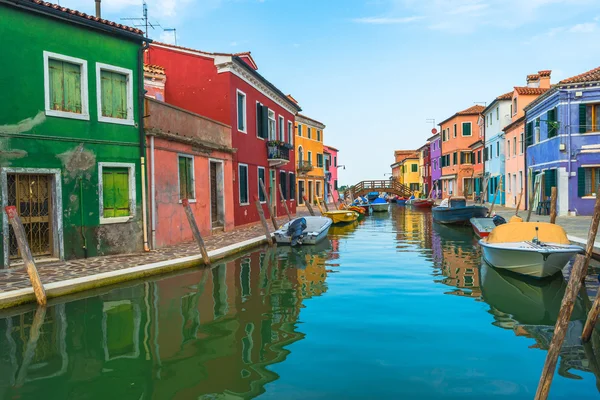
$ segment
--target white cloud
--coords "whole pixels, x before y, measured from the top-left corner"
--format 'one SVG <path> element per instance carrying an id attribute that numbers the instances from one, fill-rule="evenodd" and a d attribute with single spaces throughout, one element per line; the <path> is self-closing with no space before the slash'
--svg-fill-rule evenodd
<path id="1" fill-rule="evenodd" d="M 171 31 L 162 31 L 160 35 L 159 36 L 159 41 L 170 44 L 176 44 L 175 41 L 175 32 Z"/>
<path id="2" fill-rule="evenodd" d="M 585 23 L 577 24 L 571 27 L 568 31 L 572 33 L 591 33 L 596 31 L 598 27 L 598 26 L 595 22 L 591 22 L 589 23 Z"/>
<path id="3" fill-rule="evenodd" d="M 425 17 L 419 16 L 412 16 L 410 17 L 395 18 L 385 17 L 370 17 L 356 18 L 352 21 L 356 23 L 367 24 L 383 25 L 388 24 L 403 24 L 412 22 L 420 20 Z"/>

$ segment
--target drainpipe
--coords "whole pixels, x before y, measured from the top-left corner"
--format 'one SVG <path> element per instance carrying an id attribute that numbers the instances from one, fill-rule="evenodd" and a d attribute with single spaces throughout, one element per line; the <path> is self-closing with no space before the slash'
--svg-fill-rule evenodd
<path id="1" fill-rule="evenodd" d="M 156 199 L 155 176 L 155 161 L 154 140 L 154 136 L 150 136 L 150 152 L 151 156 L 150 163 L 150 169 L 151 179 L 150 186 L 151 208 L 151 238 L 152 248 L 156 250 Z"/>
<path id="2" fill-rule="evenodd" d="M 143 239 L 144 251 L 149 251 L 148 239 L 147 212 L 147 202 L 146 195 L 147 191 L 146 180 L 146 167 L 145 163 L 146 143 L 146 137 L 144 127 L 144 101 L 145 95 L 143 69 L 143 61 L 144 51 L 149 48 L 149 39 L 146 38 L 144 43 L 139 49 L 138 61 L 139 87 L 139 98 L 138 102 L 139 122 L 140 157 L 141 175 L 142 199 L 142 212 L 143 234 Z"/>
<path id="3" fill-rule="evenodd" d="M 81 176 L 79 179 L 80 195 L 79 199 L 80 201 L 80 206 L 81 228 L 81 233 L 83 244 L 82 249 L 83 247 L 84 257 L 86 259 L 88 258 L 88 254 L 87 241 L 85 234 L 84 215 L 84 211 L 83 207 L 84 203 L 83 198 L 83 184 Z"/>

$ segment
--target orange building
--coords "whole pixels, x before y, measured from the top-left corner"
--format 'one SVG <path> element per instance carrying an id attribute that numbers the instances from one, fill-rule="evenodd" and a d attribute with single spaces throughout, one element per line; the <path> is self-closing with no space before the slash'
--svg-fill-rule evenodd
<path id="1" fill-rule="evenodd" d="M 481 173 L 482 164 L 476 164 L 473 156 L 472 145 L 481 139 L 478 121 L 479 116 L 485 107 L 479 105 L 475 105 L 464 110 L 458 112 L 440 123 L 442 142 L 441 146 L 442 150 L 441 162 L 442 170 L 442 193 L 445 198 L 451 195 L 457 196 L 472 195 L 474 186 L 474 177 Z"/>

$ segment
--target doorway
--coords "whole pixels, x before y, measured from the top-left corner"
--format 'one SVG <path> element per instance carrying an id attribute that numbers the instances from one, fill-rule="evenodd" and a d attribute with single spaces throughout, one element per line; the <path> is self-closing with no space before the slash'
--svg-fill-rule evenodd
<path id="1" fill-rule="evenodd" d="M 303 205 L 304 204 L 304 200 L 303 198 L 305 190 L 305 181 L 301 180 L 298 180 L 298 203 L 299 205 Z"/>
<path id="2" fill-rule="evenodd" d="M 210 188 L 210 204 L 211 226 L 212 229 L 217 228 L 224 228 L 224 219 L 225 215 L 224 208 L 224 186 L 223 165 L 223 161 L 212 160 L 209 162 L 210 170 L 210 180 L 209 184 Z"/>
<path id="3" fill-rule="evenodd" d="M 270 208 L 270 212 L 272 211 L 271 210 L 275 209 L 275 214 L 276 212 L 276 192 L 275 190 L 277 185 L 276 180 L 276 172 L 273 168 L 269 170 L 270 179 L 269 192 Z"/>
<path id="4" fill-rule="evenodd" d="M 313 202 L 313 181 L 308 181 L 308 198 L 309 204 L 313 204 L 314 200 Z"/>

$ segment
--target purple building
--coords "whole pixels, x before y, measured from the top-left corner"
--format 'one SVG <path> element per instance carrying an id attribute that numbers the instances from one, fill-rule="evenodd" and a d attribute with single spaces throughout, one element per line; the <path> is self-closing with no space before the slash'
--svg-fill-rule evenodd
<path id="1" fill-rule="evenodd" d="M 600 67 L 562 81 L 525 107 L 525 127 L 527 187 L 530 194 L 535 189 L 535 181 L 539 181 L 538 190 L 535 195 L 534 210 L 539 200 L 548 200 L 553 186 L 557 187 L 558 199 L 557 210 L 560 215 L 574 214 L 591 216 L 597 194 L 600 189 Z"/>
<path id="2" fill-rule="evenodd" d="M 430 145 L 430 152 L 431 174 L 431 180 L 433 191 L 432 198 L 441 198 L 441 182 L 440 180 L 442 173 L 440 161 L 441 155 L 441 145 L 440 134 L 438 133 L 429 138 L 428 141 Z"/>

